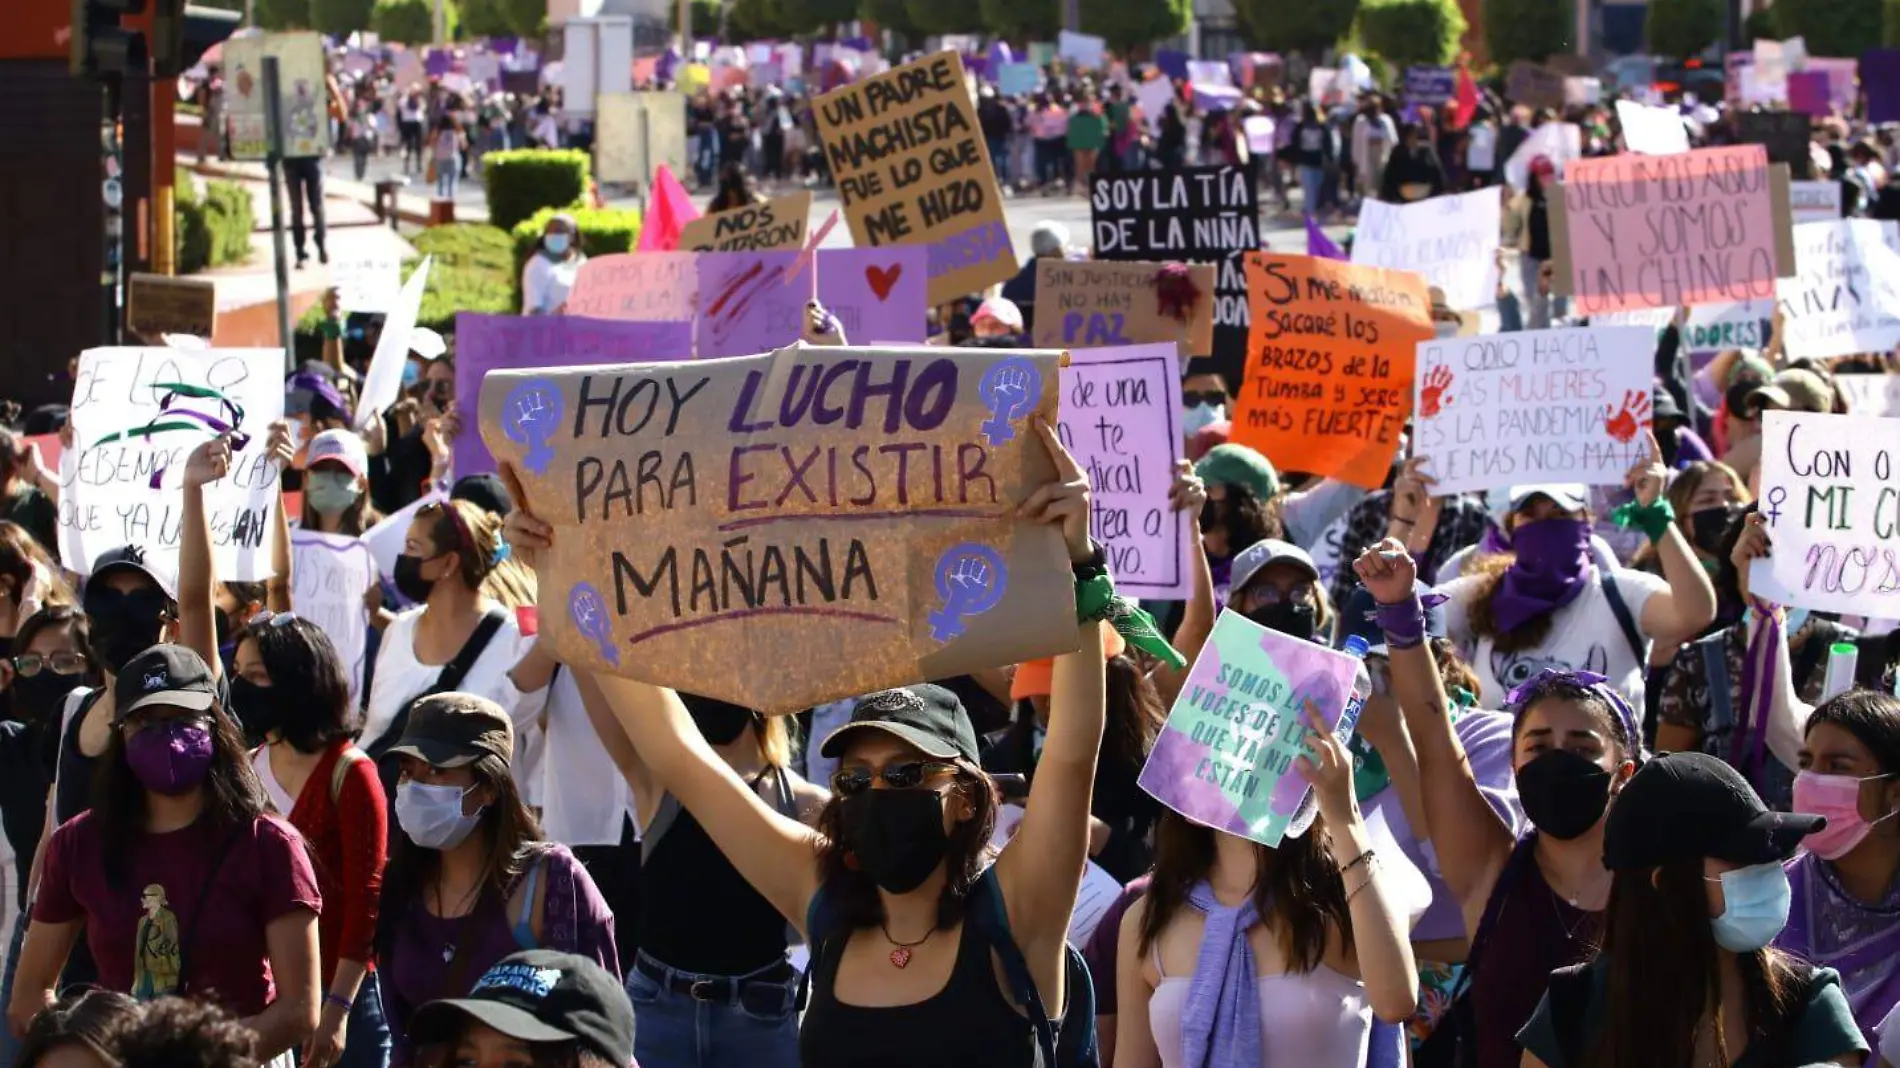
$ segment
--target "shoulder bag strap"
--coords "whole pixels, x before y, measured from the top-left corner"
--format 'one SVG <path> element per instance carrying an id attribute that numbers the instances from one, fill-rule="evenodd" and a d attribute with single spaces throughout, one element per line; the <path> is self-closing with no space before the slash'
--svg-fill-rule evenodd
<path id="1" fill-rule="evenodd" d="M 402 736 L 411 709 L 416 700 L 422 697 L 456 690 L 499 630 L 506 618 L 506 613 L 496 608 L 486 614 L 454 657 L 444 665 L 435 682 L 427 689 L 404 703 L 380 736 L 365 747 L 369 756 L 379 760 Z"/>
<path id="2" fill-rule="evenodd" d="M 1727 659 L 1727 643 L 1729 635 L 1726 630 L 1697 641 L 1695 645 L 1701 655 L 1709 696 L 1710 727 L 1715 731 L 1729 730 L 1735 727 L 1735 710 Z"/>
<path id="3" fill-rule="evenodd" d="M 185 993 L 189 988 L 191 953 L 197 931 L 206 909 L 212 889 L 217 883 L 225 862 L 242 836 L 254 826 L 254 820 L 249 824 L 241 824 L 231 829 L 225 838 L 199 890 L 194 910 L 179 943 L 179 958 L 180 994 Z"/>
<path id="4" fill-rule="evenodd" d="M 976 924 L 978 932 L 998 956 L 1011 987 L 1011 994 L 1024 1008 L 1037 1037 L 1042 1068 L 1056 1068 L 1056 1039 L 1054 1027 L 1026 961 L 1010 930 L 1000 885 L 992 865 L 979 876 L 967 899 L 966 922 Z"/>
<path id="5" fill-rule="evenodd" d="M 1613 575 L 1599 564 L 1598 571 L 1599 580 L 1610 609 L 1623 633 L 1637 664 L 1639 671 L 1647 669 L 1648 645 L 1641 632 L 1626 601 L 1623 597 Z"/>
<path id="6" fill-rule="evenodd" d="M 369 762 L 369 758 L 359 749 L 354 746 L 350 746 L 340 753 L 331 773 L 330 794 L 333 803 L 338 802 L 349 771 L 356 764 Z"/>

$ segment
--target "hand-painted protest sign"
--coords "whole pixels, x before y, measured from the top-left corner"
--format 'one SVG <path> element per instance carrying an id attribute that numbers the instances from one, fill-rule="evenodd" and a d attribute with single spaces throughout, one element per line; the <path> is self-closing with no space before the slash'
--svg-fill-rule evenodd
<path id="1" fill-rule="evenodd" d="M 1602 100 L 1602 84 L 1600 79 L 1592 77 L 1566 76 L 1564 80 L 1564 104 L 1568 107 L 1594 106 Z"/>
<path id="2" fill-rule="evenodd" d="M 221 44 L 225 75 L 224 114 L 230 125 L 230 149 L 234 159 L 263 160 L 268 150 L 263 64 L 266 55 L 278 59 L 279 119 L 286 159 L 327 156 L 330 144 L 329 96 L 322 36 L 314 32 L 285 32 L 232 37 Z"/>
<path id="3" fill-rule="evenodd" d="M 1900 416 L 1900 375 L 1888 374 L 1844 374 L 1835 375 L 1834 382 L 1846 399 L 1849 412 L 1855 415 L 1886 417 Z"/>
<path id="4" fill-rule="evenodd" d="M 693 338 L 689 324 L 669 322 L 635 322 L 589 319 L 570 316 L 500 316 L 464 312 L 456 317 L 457 352 L 455 389 L 458 398 L 476 397 L 486 376 L 492 371 L 542 367 L 587 367 L 636 359 L 648 362 L 691 359 Z M 496 464 L 472 420 L 463 417 L 453 442 L 455 475 L 459 476 L 496 471 Z"/>
<path id="5" fill-rule="evenodd" d="M 1215 288 L 1213 357 L 1218 371 L 1238 382 L 1247 344 L 1248 309 L 1244 254 L 1260 247 L 1256 190 L 1244 169 L 1232 167 L 1198 167 L 1124 175 L 1096 175 L 1090 182 L 1090 208 L 1096 258 L 1103 260 L 1178 261 L 1213 263 L 1219 268 Z"/>
<path id="6" fill-rule="evenodd" d="M 1790 194 L 1791 220 L 1796 225 L 1811 222 L 1831 222 L 1842 218 L 1842 186 L 1838 181 L 1823 180 L 1819 181 L 1795 181 L 1790 183 Z"/>
<path id="7" fill-rule="evenodd" d="M 1582 157 L 1582 138 L 1580 129 L 1575 123 L 1548 122 L 1533 131 L 1505 162 L 1504 170 L 1507 181 L 1514 189 L 1527 190 L 1531 162 L 1539 156 L 1548 158 L 1560 177 L 1569 163 Z"/>
<path id="8" fill-rule="evenodd" d="M 1423 342 L 1418 346 L 1413 454 L 1431 459 L 1428 473 L 1437 479 L 1434 493 L 1457 494 L 1530 483 L 1578 483 L 1617 486 L 1645 447 L 1644 431 L 1650 426 L 1655 334 L 1647 328 L 1622 326 L 1531 331 Z"/>
<path id="9" fill-rule="evenodd" d="M 936 305 L 1007 279 L 1017 271 L 996 178 L 958 54 L 941 52 L 874 77 L 843 86 L 818 98 L 813 106 L 822 145 L 838 188 L 854 243 L 863 248 L 905 243 L 929 245 L 930 301 Z"/>
<path id="10" fill-rule="evenodd" d="M 212 280 L 182 278 L 140 273 L 134 273 L 128 276 L 126 322 L 128 328 L 148 343 L 157 344 L 165 334 L 182 334 L 209 340 L 212 336 L 216 317 L 216 287 Z"/>
<path id="11" fill-rule="evenodd" d="M 1812 159 L 1810 155 L 1811 120 L 1806 114 L 1774 110 L 1739 112 L 1733 115 L 1738 141 L 1743 144 L 1758 144 L 1765 147 L 1770 163 L 1789 165 L 1792 177 L 1801 181 L 1812 178 Z"/>
<path id="12" fill-rule="evenodd" d="M 1248 256 L 1246 273 L 1252 304 L 1251 347 L 1230 440 L 1258 449 L 1279 468 L 1328 476 L 1368 488 L 1378 488 L 1386 480 L 1412 400 L 1416 345 L 1434 336 L 1426 284 L 1418 274 L 1318 258 L 1257 252 Z"/>
<path id="13" fill-rule="evenodd" d="M 1103 37 L 1066 30 L 1060 30 L 1058 36 L 1058 55 L 1080 70 L 1100 70 L 1104 64 L 1106 45 Z"/>
<path id="14" fill-rule="evenodd" d="M 701 359 L 767 353 L 792 343 L 800 337 L 803 310 L 812 288 L 787 283 L 788 274 L 799 254 L 791 251 L 756 253 L 703 253 L 698 255 L 698 309 L 694 318 L 694 350 Z"/>
<path id="15" fill-rule="evenodd" d="M 1454 310 L 1469 310 L 1495 305 L 1498 281 L 1497 253 L 1503 205 L 1496 187 L 1458 195 L 1442 196 L 1407 204 L 1395 204 L 1369 199 L 1362 203 L 1352 254 L 1352 263 L 1416 272 L 1443 292 L 1447 305 Z"/>
<path id="16" fill-rule="evenodd" d="M 333 276 L 338 293 L 338 303 L 341 310 L 348 313 L 388 314 L 394 310 L 402 283 L 399 263 L 394 256 L 358 257 L 339 257 L 333 261 Z"/>
<path id="17" fill-rule="evenodd" d="M 1343 738 L 1353 734 L 1358 709 L 1351 707 L 1355 662 L 1350 656 L 1271 631 L 1230 610 L 1223 611 L 1174 704 L 1138 779 L 1143 790 L 1192 821 L 1271 846 L 1278 846 L 1311 789 L 1295 767 L 1295 761 L 1310 754 L 1306 744 L 1308 703 L 1316 708 L 1323 723 Z"/>
<path id="18" fill-rule="evenodd" d="M 567 315 L 633 321 L 691 321 L 696 309 L 698 276 L 696 254 L 688 252 L 642 252 L 616 254 L 592 258 L 581 265 L 567 301 Z"/>
<path id="19" fill-rule="evenodd" d="M 927 250 L 918 246 L 893 245 L 880 248 L 821 248 L 816 254 L 818 301 L 839 321 L 848 340 L 857 345 L 922 344 L 927 338 Z"/>
<path id="20" fill-rule="evenodd" d="M 1167 108 L 1175 98 L 1174 84 L 1168 79 L 1157 77 L 1138 83 L 1134 89 L 1134 96 L 1151 135 L 1158 133 Z"/>
<path id="21" fill-rule="evenodd" d="M 997 72 L 997 83 L 999 92 L 1006 96 L 1028 95 L 1035 92 L 1041 83 L 1041 74 L 1037 67 L 1032 64 L 1024 62 L 1014 62 L 1001 65 Z"/>
<path id="22" fill-rule="evenodd" d="M 1038 350 L 817 348 L 796 346 L 772 354 L 707 362 L 494 372 L 479 394 L 485 443 L 518 477 L 523 501 L 556 529 L 553 547 L 536 562 L 543 589 L 559 591 L 559 604 L 543 604 L 541 631 L 575 669 L 617 673 L 779 714 L 830 700 L 1071 650 L 1077 635 L 1067 551 L 1054 527 L 1017 520 L 1013 509 L 1055 472 L 1030 420 L 1057 416 L 1060 353 Z M 736 671 L 734 665 L 767 663 L 772 672 Z"/>
<path id="23" fill-rule="evenodd" d="M 1242 129 L 1251 153 L 1271 156 L 1275 147 L 1276 125 L 1272 117 L 1264 115 L 1246 116 L 1242 121 Z"/>
<path id="24" fill-rule="evenodd" d="M 398 400 L 401 391 L 403 370 L 410 353 L 410 338 L 416 326 L 433 258 L 426 255 L 397 294 L 395 309 L 386 317 L 361 388 L 354 414 L 354 425 L 362 430 L 383 417 L 382 413 Z"/>
<path id="25" fill-rule="evenodd" d="M 707 214 L 687 224 L 682 230 L 679 246 L 682 251 L 757 251 L 800 248 L 803 244 L 812 200 L 811 191 L 803 190 L 784 196 L 770 199 L 761 204 L 745 206 Z"/>
<path id="26" fill-rule="evenodd" d="M 1789 111 L 1813 117 L 1825 118 L 1830 115 L 1832 108 L 1830 97 L 1828 75 L 1823 71 L 1802 71 L 1789 74 L 1787 81 Z"/>
<path id="27" fill-rule="evenodd" d="M 292 602 L 298 615 L 313 622 L 328 635 L 338 654 L 348 680 L 354 708 L 364 680 L 368 616 L 364 604 L 364 594 L 379 578 L 372 551 L 358 538 L 300 529 L 292 531 Z"/>
<path id="28" fill-rule="evenodd" d="M 60 556 L 68 567 L 85 574 L 101 552 L 131 543 L 143 547 L 149 559 L 176 574 L 181 533 L 184 473 L 187 457 L 220 426 L 234 426 L 248 438 L 235 452 L 227 476 L 204 489 L 217 575 L 235 581 L 260 581 L 272 576 L 269 539 L 278 498 L 279 470 L 266 456 L 267 426 L 283 417 L 283 352 L 273 349 L 186 350 L 130 347 L 89 349 L 80 355 L 70 413 L 74 445 L 61 456 L 59 515 Z"/>
<path id="29" fill-rule="evenodd" d="M 1799 273 L 1793 278 L 1781 280 L 1777 289 L 1783 312 L 1783 340 L 1789 358 L 1828 358 L 1866 352 L 1887 352 L 1900 342 L 1900 257 L 1888 243 L 1885 225 L 1877 220 L 1856 219 L 1804 224 L 1795 228 Z"/>
<path id="30" fill-rule="evenodd" d="M 1680 114 L 1673 108 L 1652 106 L 1629 100 L 1617 100 L 1616 105 L 1617 116 L 1622 127 L 1625 144 L 1630 152 L 1647 155 L 1669 155 L 1687 152 L 1690 148 L 1686 127 Z"/>
<path id="31" fill-rule="evenodd" d="M 1673 307 L 1771 297 L 1784 259 L 1785 209 L 1777 213 L 1774 183 L 1763 150 L 1757 146 L 1732 146 L 1659 157 L 1628 155 L 1581 160 L 1571 163 L 1558 197 L 1552 197 L 1557 293 L 1575 294 L 1577 313 L 1587 316 L 1612 311 Z"/>
<path id="32" fill-rule="evenodd" d="M 1413 66 L 1406 69 L 1404 77 L 1404 98 L 1407 105 L 1436 108 L 1450 102 L 1456 91 L 1456 72 L 1450 68 L 1422 66 Z"/>
<path id="33" fill-rule="evenodd" d="M 1682 345 L 1690 353 L 1742 348 L 1758 349 L 1767 346 L 1770 336 L 1774 305 L 1772 300 L 1700 305 L 1691 309 L 1682 330 Z"/>
<path id="34" fill-rule="evenodd" d="M 1167 263 L 1130 261 L 1072 261 L 1043 258 L 1037 262 L 1037 313 L 1032 340 L 1037 347 L 1070 348 L 1175 343 L 1181 358 L 1208 355 L 1213 345 L 1216 267 L 1209 265 L 1186 266 L 1186 277 L 1164 279 Z"/>
<path id="35" fill-rule="evenodd" d="M 1059 376 L 1063 393 L 1058 431 L 1065 445 L 1088 472 L 1093 490 L 1092 536 L 1104 549 L 1118 588 L 1141 599 L 1174 600 L 1187 598 L 1193 587 L 1189 567 L 1193 515 L 1172 510 L 1168 499 L 1176 461 L 1182 457 L 1180 366 L 1173 344 L 1151 344 L 1112 348 L 1076 349 Z"/>
<path id="36" fill-rule="evenodd" d="M 1777 604 L 1876 618 L 1900 618 L 1900 489 L 1893 488 L 1892 469 L 1900 450 L 1900 421 L 1874 416 L 1821 414 L 1772 410 L 1763 412 L 1759 508 L 1774 546 L 1769 558 L 1753 562 L 1748 580 L 1751 594 Z"/>
<path id="37" fill-rule="evenodd" d="M 1546 66 L 1522 60 L 1512 62 L 1507 75 L 1507 96 L 1510 101 L 1534 108 L 1561 108 L 1565 106 L 1564 75 Z"/>

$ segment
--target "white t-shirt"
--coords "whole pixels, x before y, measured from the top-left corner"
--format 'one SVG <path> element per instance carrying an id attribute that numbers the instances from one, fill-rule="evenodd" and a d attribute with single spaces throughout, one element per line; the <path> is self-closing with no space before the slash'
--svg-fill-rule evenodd
<path id="1" fill-rule="evenodd" d="M 1484 173 L 1491 171 L 1495 166 L 1495 154 L 1497 138 L 1497 131 L 1488 124 L 1478 124 L 1470 128 L 1467 149 L 1467 167 L 1471 172 Z"/>
<path id="2" fill-rule="evenodd" d="M 586 261 L 585 255 L 575 255 L 560 261 L 553 261 L 538 251 L 530 256 L 523 269 L 523 315 L 552 314 L 567 300 L 581 265 Z"/>
<path id="3" fill-rule="evenodd" d="M 280 816 L 287 818 L 294 807 L 295 799 L 287 791 L 276 777 L 270 765 L 268 745 L 262 745 L 253 751 L 251 761 L 253 769 L 260 781 L 270 802 Z"/>
<path id="4" fill-rule="evenodd" d="M 538 694 L 521 694 L 504 674 L 500 687 L 519 707 L 533 701 L 545 703 L 546 714 L 540 731 L 533 732 L 544 740 L 538 751 L 538 779 L 531 783 L 516 774 L 526 793 L 539 799 L 542 828 L 547 838 L 571 847 L 619 845 L 625 819 L 634 814 L 632 792 L 588 719 L 572 670 L 559 669 L 550 685 Z M 520 755 L 524 765 L 535 759 L 526 753 Z"/>
<path id="5" fill-rule="evenodd" d="M 1502 707 L 1508 691 L 1545 669 L 1592 671 L 1602 675 L 1638 709 L 1643 708 L 1645 664 L 1635 656 L 1600 583 L 1593 581 L 1577 598 L 1552 615 L 1548 634 L 1539 647 L 1507 653 L 1497 651 L 1492 637 L 1473 642 L 1466 607 L 1481 580 L 1473 575 L 1442 584 L 1438 590 L 1451 598 L 1445 605 L 1448 631 L 1453 641 L 1471 654 L 1468 660 L 1480 680 L 1480 702 L 1482 707 Z M 1651 574 L 1624 569 L 1615 571 L 1613 580 L 1639 630 L 1648 598 L 1669 588 L 1665 580 Z"/>

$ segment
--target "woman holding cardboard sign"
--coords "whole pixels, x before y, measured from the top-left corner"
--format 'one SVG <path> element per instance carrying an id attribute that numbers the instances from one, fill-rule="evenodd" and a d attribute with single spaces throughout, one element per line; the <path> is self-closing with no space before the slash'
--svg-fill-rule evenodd
<path id="1" fill-rule="evenodd" d="M 593 680 L 644 761 L 755 888 L 813 944 L 811 1003 L 801 1036 L 802 1063 L 811 1068 L 853 1064 L 1029 1066 L 1054 1042 L 1046 1023 L 1064 1013 L 1069 962 L 1066 935 L 1088 846 L 1091 785 L 1104 722 L 1104 665 L 1098 613 L 1080 625 L 1080 651 L 1056 660 L 1049 731 L 1021 828 L 993 865 L 985 864 L 999 797 L 992 781 L 979 770 L 976 736 L 960 703 L 945 689 L 928 685 L 885 691 L 858 700 L 850 723 L 831 736 L 823 750 L 842 761 L 816 831 L 774 811 L 707 745 L 677 694 L 617 676 Z M 1045 422 L 1035 428 L 1055 462 L 1058 479 L 1037 489 L 1017 510 L 1020 517 L 1061 527 L 1077 571 L 1077 591 L 1100 597 L 1107 572 L 1088 536 L 1090 497 L 1088 479 Z M 509 541 L 523 552 L 547 547 L 553 530 L 523 508 L 509 518 Z M 1065 1038 L 1093 1034 L 1084 1027 L 1068 1029 Z"/>

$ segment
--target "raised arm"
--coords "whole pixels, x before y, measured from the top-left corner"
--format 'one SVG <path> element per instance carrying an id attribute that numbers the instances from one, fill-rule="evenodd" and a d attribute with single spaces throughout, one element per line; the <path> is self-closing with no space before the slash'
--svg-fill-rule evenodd
<path id="1" fill-rule="evenodd" d="M 1175 512 L 1187 512 L 1190 518 L 1190 541 L 1189 561 L 1192 589 L 1181 623 L 1173 637 L 1172 643 L 1189 665 L 1178 668 L 1162 663 L 1153 670 L 1152 677 L 1165 707 L 1171 707 L 1185 683 L 1190 668 L 1211 633 L 1216 616 L 1211 570 L 1198 527 L 1198 517 L 1207 498 L 1205 483 L 1193 473 L 1192 465 L 1184 460 L 1177 467 L 1175 481 L 1170 493 L 1170 503 Z"/>
<path id="2" fill-rule="evenodd" d="M 1652 508 L 1662 495 L 1668 477 L 1655 436 L 1646 434 L 1647 455 L 1633 467 L 1626 480 L 1635 494 L 1638 517 L 1635 524 L 1643 529 L 1658 552 L 1669 589 L 1649 598 L 1643 608 L 1641 621 L 1643 633 L 1654 641 L 1683 642 L 1698 634 L 1715 618 L 1716 600 L 1711 580 L 1676 523 L 1654 512 L 1644 517 L 1643 510 Z"/>
<path id="3" fill-rule="evenodd" d="M 657 810 L 662 790 L 630 741 L 625 731 L 621 729 L 593 672 L 575 671 L 574 678 L 587 718 L 611 759 L 627 783 L 635 801 L 637 825 L 643 834 Z"/>
<path id="4" fill-rule="evenodd" d="M 210 532 L 204 504 L 204 486 L 227 476 L 233 457 L 229 435 L 222 435 L 198 445 L 188 456 L 184 476 L 179 573 L 177 587 L 181 644 L 200 654 L 215 676 L 222 672 L 218 648 L 214 610 L 216 578 Z"/>
<path id="5" fill-rule="evenodd" d="M 270 426 L 268 451 L 270 458 L 277 468 L 277 478 L 280 489 L 272 527 L 272 576 L 266 583 L 267 608 L 274 614 L 292 611 L 292 554 L 288 512 L 281 489 L 282 474 L 291 467 L 294 453 L 286 423 L 276 422 Z"/>

